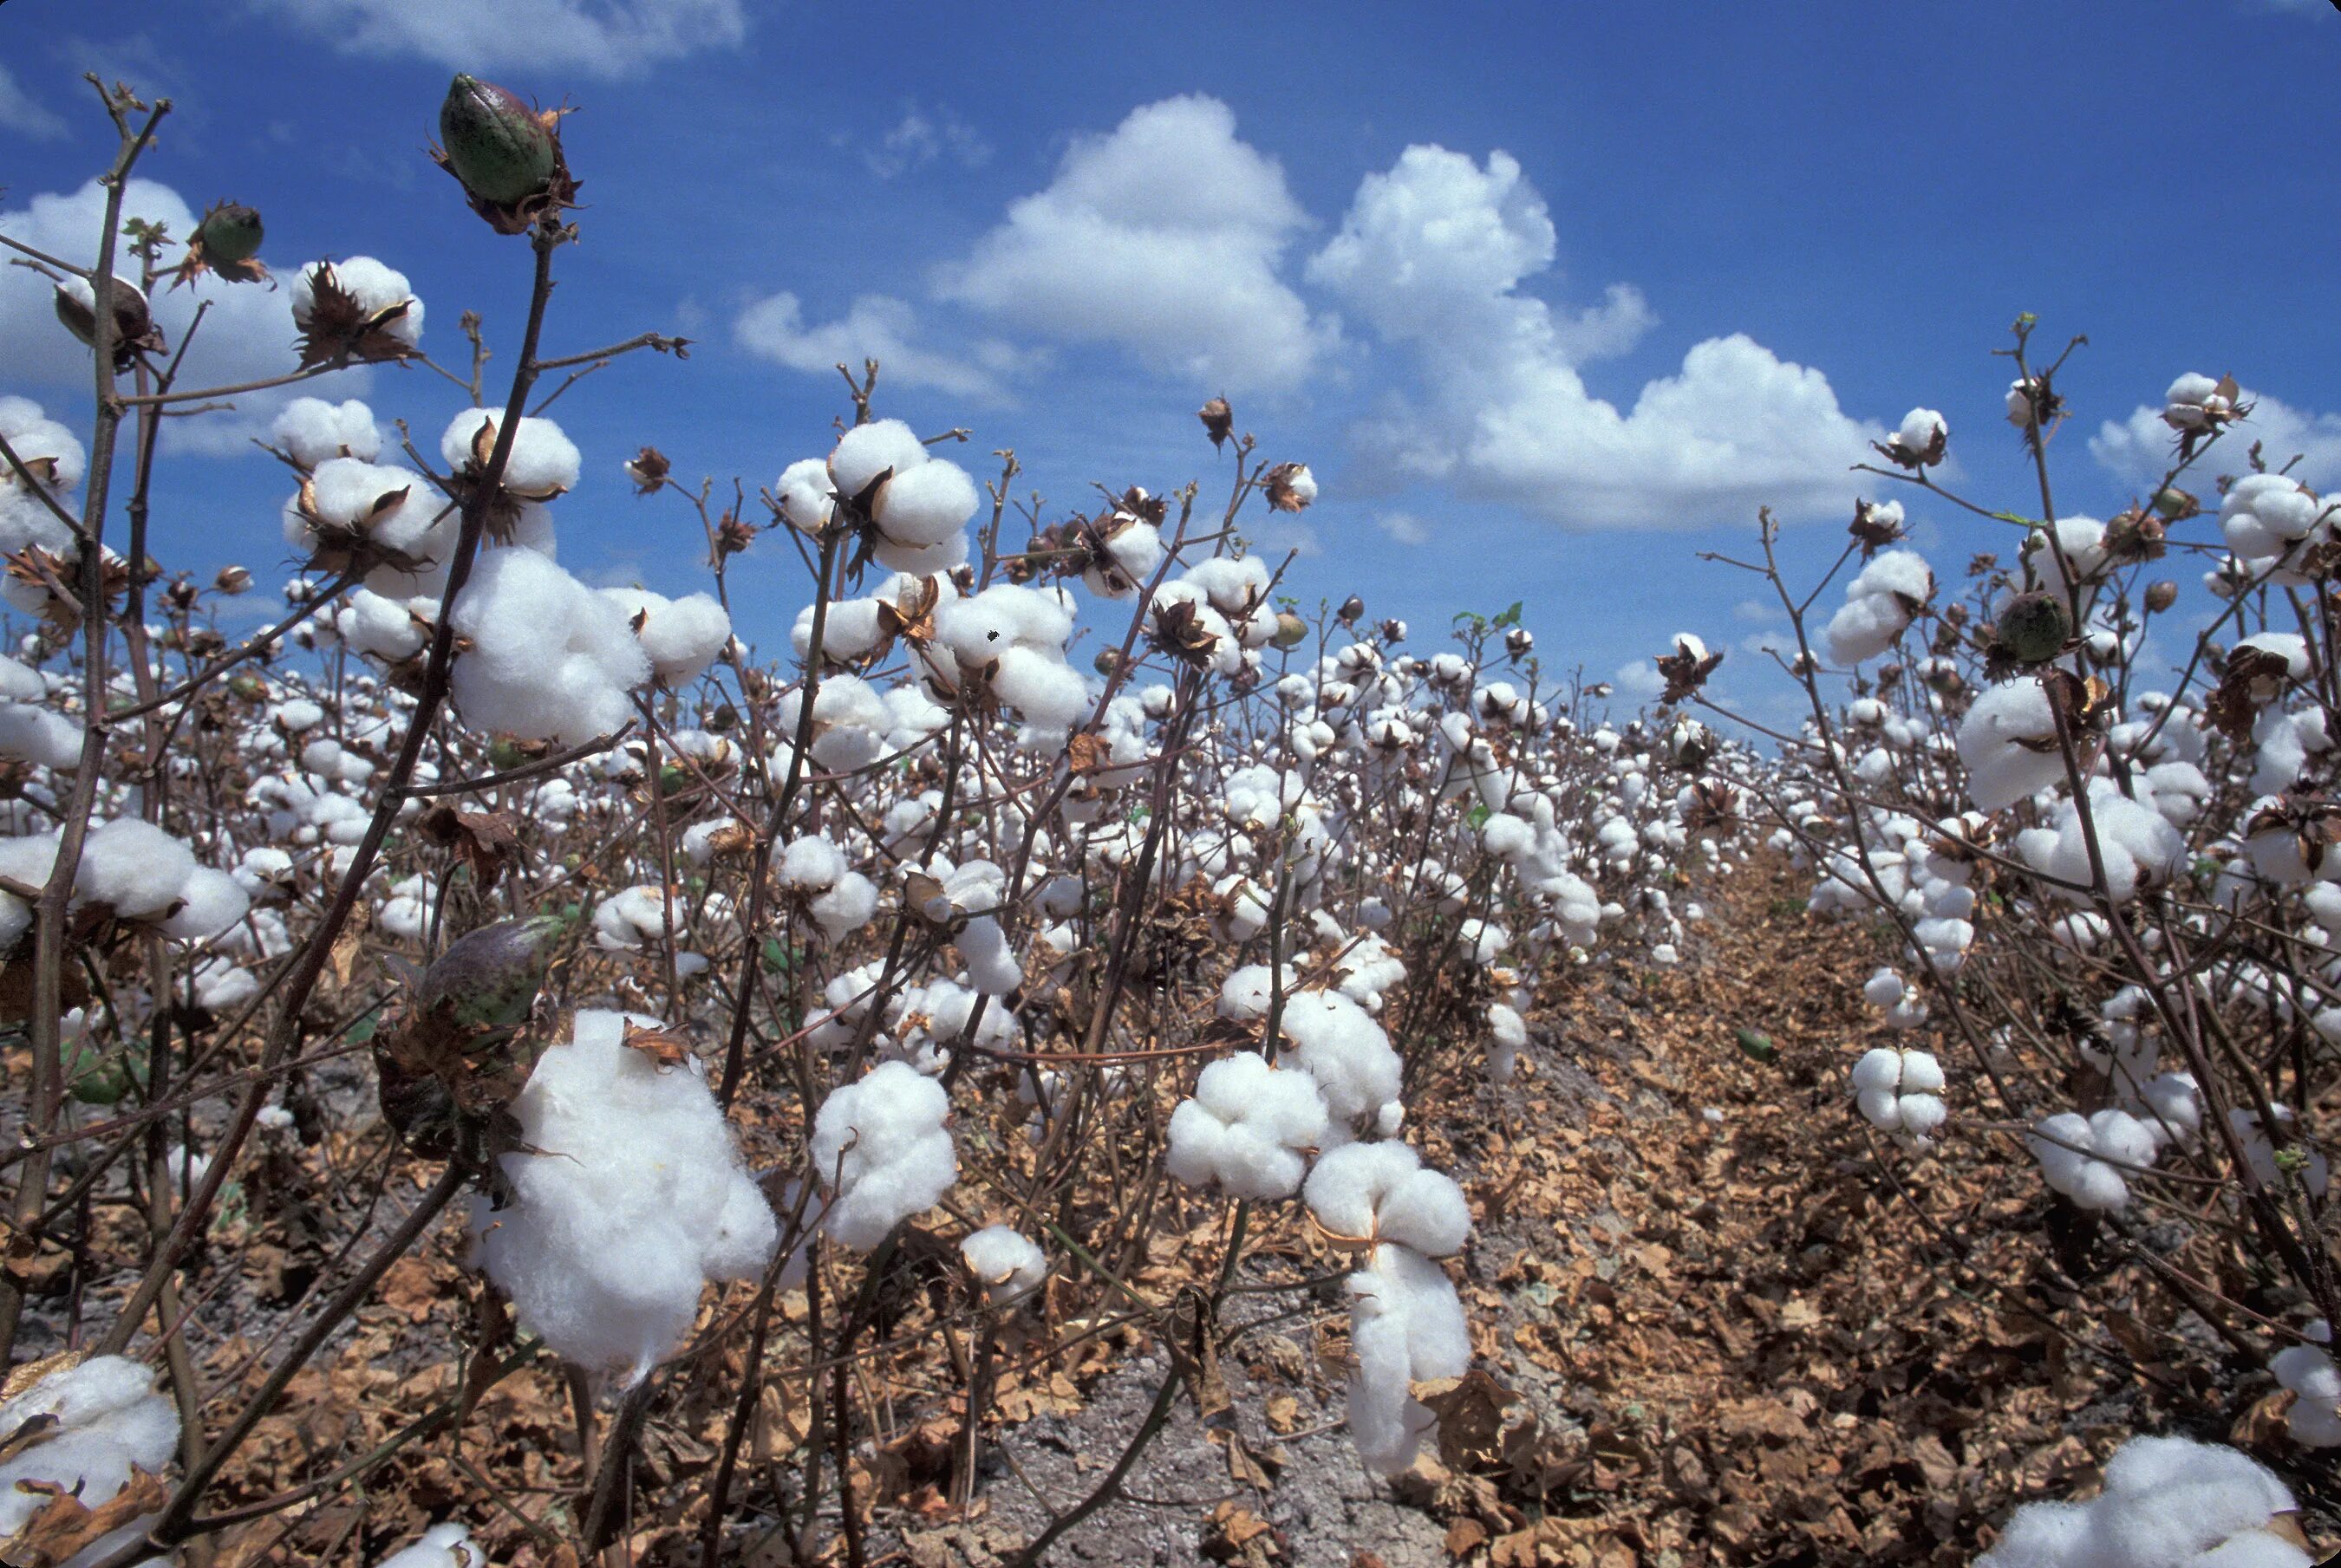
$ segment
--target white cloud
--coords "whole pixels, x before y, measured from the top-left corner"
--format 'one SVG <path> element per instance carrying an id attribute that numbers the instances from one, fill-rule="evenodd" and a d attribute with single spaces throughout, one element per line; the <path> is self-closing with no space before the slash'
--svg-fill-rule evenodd
<path id="1" fill-rule="evenodd" d="M 1667 683 L 1651 660 L 1646 659 L 1632 661 L 1619 667 L 1613 675 L 1612 683 L 1618 695 L 1634 702 L 1647 702 L 1654 700 L 1665 690 Z"/>
<path id="2" fill-rule="evenodd" d="M 0 126 L 38 141 L 62 138 L 68 133 L 65 120 L 33 98 L 16 80 L 5 63 L 0 63 Z"/>
<path id="3" fill-rule="evenodd" d="M 994 342 L 978 343 L 971 359 L 918 345 L 916 314 L 909 303 L 889 296 L 871 294 L 855 297 L 844 318 L 807 326 L 798 296 L 783 290 L 750 305 L 734 322 L 734 339 L 752 352 L 792 369 L 829 377 L 841 362 L 858 372 L 865 358 L 880 361 L 882 387 L 931 388 L 971 402 L 995 404 L 1011 401 L 1002 378 L 1019 368 L 1020 355 L 1005 345 Z"/>
<path id="4" fill-rule="evenodd" d="M 1751 598 L 1740 601 L 1734 607 L 1734 614 L 1739 620 L 1760 623 L 1778 620 L 1783 613 L 1778 602 Z"/>
<path id="5" fill-rule="evenodd" d="M 1709 339 L 1690 348 L 1678 374 L 1647 383 L 1629 412 L 1590 393 L 1577 369 L 1589 360 L 1629 351 L 1656 319 L 1631 285 L 1611 285 L 1601 304 L 1570 315 L 1520 290 L 1522 282 L 1551 269 L 1558 245 L 1550 213 L 1513 158 L 1497 151 L 1485 164 L 1435 146 L 1414 145 L 1387 172 L 1364 178 L 1339 234 L 1309 263 L 1308 278 L 1335 293 L 1386 341 L 1412 346 L 1422 368 L 1428 408 L 1391 411 L 1355 432 L 1366 467 L 1390 479 L 1443 481 L 1471 497 L 1515 505 L 1568 527 L 1667 528 L 1743 518 L 1766 503 L 1790 516 L 1834 511 L 1850 502 L 1848 470 L 1884 432 L 1845 416 L 1822 372 L 1780 360 L 1743 334 Z"/>
<path id="6" fill-rule="evenodd" d="M 904 116 L 872 147 L 863 151 L 863 163 L 878 179 L 889 179 L 924 166 L 946 155 L 963 168 L 978 168 L 989 162 L 994 149 L 948 105 L 939 105 L 931 115 L 913 102 L 905 104 Z"/>
<path id="7" fill-rule="evenodd" d="M 1289 194 L 1280 164 L 1236 137 L 1232 111 L 1209 96 L 1183 96 L 1138 108 L 1111 134 L 1082 136 L 1066 154 L 1051 185 L 1017 202 L 965 259 L 940 269 L 937 292 L 1028 332 L 1057 341 L 1120 343 L 1157 372 L 1178 376 L 1208 392 L 1290 389 L 1305 377 L 1339 332 L 1330 321 L 1316 319 L 1277 273 L 1282 253 L 1310 219 Z"/>
<path id="8" fill-rule="evenodd" d="M 2181 483 L 2207 496 L 2210 491 L 2192 476 L 2244 471 L 2252 442 L 2262 442 L 2264 459 L 2271 469 L 2279 468 L 2297 454 L 2303 460 L 2289 471 L 2305 482 L 2322 489 L 2341 479 L 2341 413 L 2314 413 L 2294 408 L 2275 398 L 2246 390 L 2244 399 L 2255 404 L 2250 418 L 2233 424 Z M 2159 418 L 2159 406 L 2138 406 L 2125 422 L 2106 421 L 2089 442 L 2089 451 L 2099 463 L 2126 481 L 2143 488 L 2157 484 L 2176 462 L 2176 433 Z"/>
<path id="9" fill-rule="evenodd" d="M 1270 515 L 1250 525 L 1244 532 L 1255 551 L 1270 563 L 1271 571 L 1281 565 L 1288 552 L 1304 559 L 1322 556 L 1323 545 L 1314 527 L 1306 521 L 1286 515 Z"/>
<path id="10" fill-rule="evenodd" d="M 1416 546 L 1427 543 L 1430 536 L 1429 526 L 1416 515 L 1401 511 L 1380 513 L 1376 519 L 1377 526 L 1391 540 L 1404 545 Z"/>
<path id="11" fill-rule="evenodd" d="M 186 288 L 158 287 L 152 299 L 153 314 L 174 350 L 201 301 L 211 304 L 181 370 L 179 390 L 233 384 L 289 372 L 297 367 L 289 291 L 258 284 L 229 284 L 207 276 Z M 0 389 L 48 396 L 54 413 L 83 407 L 90 394 L 90 354 L 55 318 L 53 283 L 25 267 L 0 265 Z M 251 450 L 248 438 L 262 432 L 285 401 L 305 392 L 342 398 L 363 394 L 370 374 L 362 368 L 339 372 L 294 388 L 234 398 L 233 410 L 165 421 L 164 451 L 229 454 Z M 94 180 L 71 194 L 36 194 L 25 206 L 0 212 L 0 231 L 39 250 L 82 265 L 95 265 L 105 210 L 104 192 Z M 163 223 L 173 236 L 191 233 L 198 216 L 173 189 L 154 181 L 134 178 L 125 194 L 124 215 Z M 117 243 L 117 274 L 134 273 L 134 263 Z"/>
<path id="12" fill-rule="evenodd" d="M 470 72 L 517 67 L 541 73 L 579 71 L 603 77 L 633 76 L 652 65 L 708 49 L 738 45 L 747 35 L 742 0 L 253 0 L 254 4 L 325 37 L 345 53 L 410 55 Z"/>

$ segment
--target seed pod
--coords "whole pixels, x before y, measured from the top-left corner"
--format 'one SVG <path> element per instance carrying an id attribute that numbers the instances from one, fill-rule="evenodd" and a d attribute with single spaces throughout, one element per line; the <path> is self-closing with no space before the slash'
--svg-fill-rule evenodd
<path id="1" fill-rule="evenodd" d="M 2003 608 L 1995 627 L 1994 650 L 2023 665 L 2043 664 L 2059 654 L 2072 635 L 2071 620 L 2062 598 L 2047 592 L 2033 592 L 2016 596 Z"/>
<path id="2" fill-rule="evenodd" d="M 250 206 L 226 201 L 208 210 L 194 233 L 206 258 L 214 263 L 241 263 L 255 256 L 264 240 L 264 226 L 260 214 Z"/>
<path id="3" fill-rule="evenodd" d="M 552 948 L 563 930 L 562 922 L 549 916 L 498 922 L 474 930 L 455 940 L 426 971 L 416 993 L 416 1011 L 428 1016 L 443 1003 L 452 1005 L 453 1020 L 460 1025 L 487 1028 L 513 1028 L 526 1020 L 548 970 Z"/>
<path id="4" fill-rule="evenodd" d="M 1275 632 L 1272 640 L 1274 645 L 1280 650 L 1290 650 L 1305 641 L 1310 630 L 1308 623 L 1299 616 L 1289 612 L 1280 612 L 1277 617 Z"/>
<path id="5" fill-rule="evenodd" d="M 1111 678 L 1121 668 L 1122 657 L 1119 648 L 1106 647 L 1099 650 L 1092 661 L 1094 670 L 1101 677 Z"/>
<path id="6" fill-rule="evenodd" d="M 1214 396 L 1198 411 L 1198 415 L 1215 448 L 1220 447 L 1231 433 L 1232 413 L 1230 405 L 1224 397 Z"/>
<path id="7" fill-rule="evenodd" d="M 2200 502 L 2195 495 L 2175 486 L 2167 486 L 2157 491 L 2153 500 L 2153 507 L 2167 521 L 2175 521 L 2194 516 L 2200 511 Z"/>
<path id="8" fill-rule="evenodd" d="M 220 593 L 232 596 L 243 594 L 252 587 L 253 578 L 249 571 L 238 565 L 223 567 L 214 579 L 214 590 Z"/>
<path id="9" fill-rule="evenodd" d="M 440 113 L 440 132 L 449 165 L 469 192 L 482 201 L 507 207 L 545 189 L 557 164 L 554 137 L 538 114 L 504 88 L 460 73 L 453 77 Z"/>
<path id="10" fill-rule="evenodd" d="M 1352 594 L 1340 606 L 1338 612 L 1338 618 L 1344 626 L 1353 627 L 1363 618 L 1365 608 L 1362 599 Z"/>
<path id="11" fill-rule="evenodd" d="M 2177 594 L 2177 583 L 2163 579 L 2149 584 L 2144 595 L 2145 606 L 2150 613 L 2161 613 L 2168 610 L 2175 603 Z"/>
<path id="12" fill-rule="evenodd" d="M 159 344 L 145 295 L 134 283 L 117 274 L 114 280 L 110 307 L 115 320 L 115 354 L 117 370 L 128 367 L 136 348 Z M 54 306 L 58 320 L 85 345 L 95 347 L 96 336 L 95 290 L 88 281 L 75 277 L 55 286 Z"/>

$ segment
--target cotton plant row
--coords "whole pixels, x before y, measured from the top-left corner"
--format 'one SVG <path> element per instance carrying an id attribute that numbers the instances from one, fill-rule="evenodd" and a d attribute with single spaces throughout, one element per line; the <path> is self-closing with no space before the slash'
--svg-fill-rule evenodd
<path id="1" fill-rule="evenodd" d="M 1759 564 L 1796 640 L 1778 662 L 1802 692 L 1803 720 L 1778 739 L 1778 769 L 1745 782 L 1770 846 L 1811 878 L 1808 916 L 1868 927 L 1887 960 L 1861 987 L 1869 1038 L 1843 1042 L 1848 1108 L 1908 1162 L 1948 1156 L 2000 1164 L 2105 1263 L 2104 1290 L 2158 1285 L 2121 1258 L 2153 1226 L 2153 1247 L 2195 1276 L 2230 1282 L 2181 1301 L 2260 1350 L 2260 1378 L 2302 1447 L 2341 1442 L 2341 1412 L 2324 1328 L 2336 1303 L 2322 1237 L 2329 1223 L 2327 1153 L 2341 1027 L 2341 805 L 2335 804 L 2333 593 L 2340 509 L 2295 477 L 2291 453 L 2248 444 L 2250 402 L 2232 381 L 2188 373 L 2170 384 L 2161 413 L 2170 442 L 2163 480 L 2107 519 L 1985 507 L 1955 491 L 1942 465 L 1962 447 L 1943 413 L 1919 408 L 1877 450 L 1838 562 L 1820 587 L 1787 581 L 1768 517 Z M 2028 359 L 2029 322 L 2020 323 L 2007 423 L 2040 481 L 2029 509 L 2054 493 L 2053 437 L 2071 412 L 2056 375 Z M 1994 1560 L 2012 1563 L 2147 1560 L 2092 1544 L 2100 1526 L 2069 1512 L 2011 1535 Z M 1703 643 L 1686 633 L 1661 665 L 1679 710 L 1738 718 Z M 2276 1549 L 2256 1536 L 2226 1550 L 2242 1562 Z M 1922 518 L 1945 542 L 1921 551 L 1910 537 Z"/>
<path id="2" fill-rule="evenodd" d="M 304 385 L 350 363 L 431 365 L 443 332 L 393 256 L 280 266 L 299 336 L 265 445 L 284 470 L 282 505 L 243 524 L 251 560 L 292 560 L 277 604 L 224 614 L 254 573 L 231 567 L 206 586 L 173 569 L 191 531 L 159 514 L 135 567 L 114 547 L 125 503 L 55 410 L 0 399 L 0 547 L 16 641 L 0 670 L 0 959 L 69 1007 L 10 1021 L 44 1067 L 32 1100 L 41 1150 L 15 1176 L 193 1226 L 284 1175 L 323 1135 L 398 1146 L 383 1209 L 323 1208 L 330 1226 L 403 1211 L 413 1245 L 445 1216 L 469 1276 L 627 1433 L 697 1369 L 812 1390 L 808 1368 L 852 1362 L 874 1325 L 856 1292 L 905 1258 L 950 1258 L 948 1311 L 1029 1348 L 1124 1294 L 1102 1260 L 1125 1229 L 1218 1224 L 1226 1252 L 1197 1283 L 1207 1299 L 1275 1275 L 1246 1238 L 1300 1235 L 1347 1266 L 1350 1435 L 1373 1474 L 1404 1470 L 1431 1431 L 1412 1384 L 1462 1374 L 1472 1356 L 1456 1274 L 1472 1267 L 1470 1205 L 1413 1136 L 1425 1092 L 1489 1094 L 1543 1059 L 1539 1012 L 1580 968 L 1679 962 L 1703 917 L 1696 888 L 1749 856 L 1743 795 L 1769 765 L 1700 727 L 1608 719 L 1596 690 L 1550 681 L 1517 616 L 1464 619 L 1443 644 L 1309 596 L 1245 534 L 1319 494 L 1306 465 L 1265 458 L 1214 398 L 1196 457 L 1228 472 L 1227 505 L 1122 483 L 1081 511 L 1011 503 L 957 444 L 875 410 L 872 366 L 841 431 L 772 454 L 756 501 L 718 514 L 659 452 L 584 452 L 533 399 L 533 339 L 505 397 L 461 374 L 396 381 L 396 408 Z M 176 279 L 204 293 L 260 282 L 258 214 L 224 203 L 189 237 L 131 229 L 113 267 L 59 278 L 59 318 L 138 396 L 183 398 L 147 304 Z M 573 233 L 560 117 L 457 77 L 437 150 L 473 212 L 546 271 Z M 160 1407 L 144 1374 L 106 1395 L 125 1411 L 206 1410 L 206 1465 L 174 1475 L 171 1433 L 149 1423 L 85 1463 L 55 1441 L 44 1475 L 154 1502 L 128 1529 L 172 1544 L 205 1513 L 267 1403 L 197 1385 Z M 588 473 L 623 474 L 649 507 L 702 521 L 708 552 L 656 563 L 657 588 L 591 586 L 559 553 L 559 519 Z M 756 647 L 732 621 L 729 563 L 743 551 L 800 554 L 811 569 L 784 646 Z M 400 1564 L 485 1563 L 486 1507 L 399 1544 Z M 92 1331 L 109 1354 L 144 1347 L 173 1268 L 140 1258 L 132 1310 Z M 364 1127 L 321 1130 L 317 1077 L 356 1072 L 376 1094 Z M 164 1159 L 142 1153 L 157 1049 L 180 1116 Z M 733 1494 L 702 1493 L 708 1528 L 774 1501 L 742 1472 Z M 153 433 L 162 404 L 100 408 L 100 436 Z M 42 1307 L 0 1302 L 12 1349 L 55 1332 Z M 818 1342 L 775 1303 L 798 1289 L 827 1308 Z M 388 1241 L 335 1235 L 355 1269 L 388 1267 Z M 874 1425 L 842 1395 L 832 1418 L 858 1444 Z M 328 1332 L 271 1364 L 337 1354 Z"/>

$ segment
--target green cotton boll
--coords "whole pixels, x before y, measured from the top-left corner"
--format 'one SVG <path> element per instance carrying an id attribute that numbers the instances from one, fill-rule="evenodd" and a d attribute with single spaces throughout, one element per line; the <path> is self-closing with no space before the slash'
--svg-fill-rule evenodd
<path id="1" fill-rule="evenodd" d="M 196 231 L 204 253 L 211 260 L 233 264 L 248 261 L 257 253 L 264 237 L 261 215 L 252 207 L 234 203 L 224 203 L 208 211 Z"/>
<path id="2" fill-rule="evenodd" d="M 555 142 L 541 118 L 509 91 L 465 74 L 455 74 L 440 111 L 440 134 L 450 165 L 469 192 L 483 201 L 506 206 L 521 202 L 546 187 L 557 164 Z"/>
<path id="3" fill-rule="evenodd" d="M 2057 657 L 2071 636 L 2071 620 L 2063 600 L 2053 593 L 2037 592 L 2019 595 L 2008 601 L 1997 620 L 1995 648 L 2020 664 L 2041 664 Z"/>
<path id="4" fill-rule="evenodd" d="M 556 917 L 502 921 L 473 931 L 453 941 L 424 974 L 416 997 L 418 1012 L 428 1016 L 444 1003 L 452 1006 L 453 1021 L 471 1027 L 511 1029 L 526 1021 L 546 974 L 553 947 L 565 927 Z"/>
<path id="5" fill-rule="evenodd" d="M 1735 1029 L 1735 1037 L 1741 1053 L 1751 1060 L 1760 1064 L 1769 1064 L 1777 1058 L 1778 1047 L 1768 1036 L 1748 1027 L 1741 1027 Z"/>

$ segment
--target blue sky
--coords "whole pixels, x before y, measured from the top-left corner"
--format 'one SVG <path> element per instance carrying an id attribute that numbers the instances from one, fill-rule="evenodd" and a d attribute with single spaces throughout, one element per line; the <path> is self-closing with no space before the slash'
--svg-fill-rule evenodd
<path id="1" fill-rule="evenodd" d="M 1278 542 L 1305 545 L 1294 589 L 1408 618 L 1421 645 L 1456 611 L 1522 600 L 1548 664 L 1604 679 L 1689 628 L 1723 645 L 1762 633 L 1748 581 L 1695 554 L 1747 546 L 1759 499 L 1792 516 L 1788 558 L 1809 572 L 1835 556 L 1855 497 L 1894 492 L 1845 468 L 1918 403 L 1948 416 L 1958 485 L 1999 505 L 2028 498 L 1995 348 L 2017 311 L 2090 339 L 2059 384 L 2076 412 L 2055 442 L 2062 508 L 2103 515 L 2124 503 L 2162 449 L 2137 416 L 2180 372 L 2232 372 L 2259 395 L 2271 449 L 2305 452 L 2310 482 L 2341 481 L 2334 160 L 2341 16 L 2321 0 L 1897 6 L 806 6 L 727 0 L 9 0 L 0 7 L 0 232 L 57 226 L 112 142 L 79 72 L 95 68 L 179 104 L 144 173 L 191 210 L 230 194 L 264 211 L 274 264 L 371 253 L 406 272 L 429 309 L 424 347 L 453 362 L 465 307 L 511 352 L 526 289 L 525 249 L 473 222 L 423 154 L 450 67 L 464 65 L 531 97 L 578 104 L 565 142 L 584 184 L 583 243 L 563 254 L 550 342 L 559 352 L 656 327 L 701 340 L 688 364 L 643 356 L 603 372 L 557 405 L 587 459 L 587 481 L 559 505 L 563 561 L 582 574 L 689 589 L 701 547 L 685 512 L 633 500 L 617 464 L 647 441 L 689 474 L 766 485 L 788 461 L 822 452 L 843 400 L 831 361 L 880 352 L 882 408 L 927 430 L 972 426 L 963 461 L 1012 445 L 1052 521 L 1111 486 L 1226 482 L 1191 411 L 1223 390 L 1266 452 L 1311 462 L 1323 500 Z M 227 421 L 182 438 L 160 499 L 166 564 L 280 566 L 281 471 Z M 0 286 L 0 387 L 85 416 L 85 380 L 21 273 Z M 735 578 L 742 632 L 774 644 L 803 600 L 793 552 L 770 541 Z M 351 385 L 430 449 L 461 397 L 413 368 Z M 1938 571 L 2011 540 L 1922 497 L 1910 511 Z M 239 303 L 215 356 L 223 374 L 275 362 L 279 304 Z"/>

